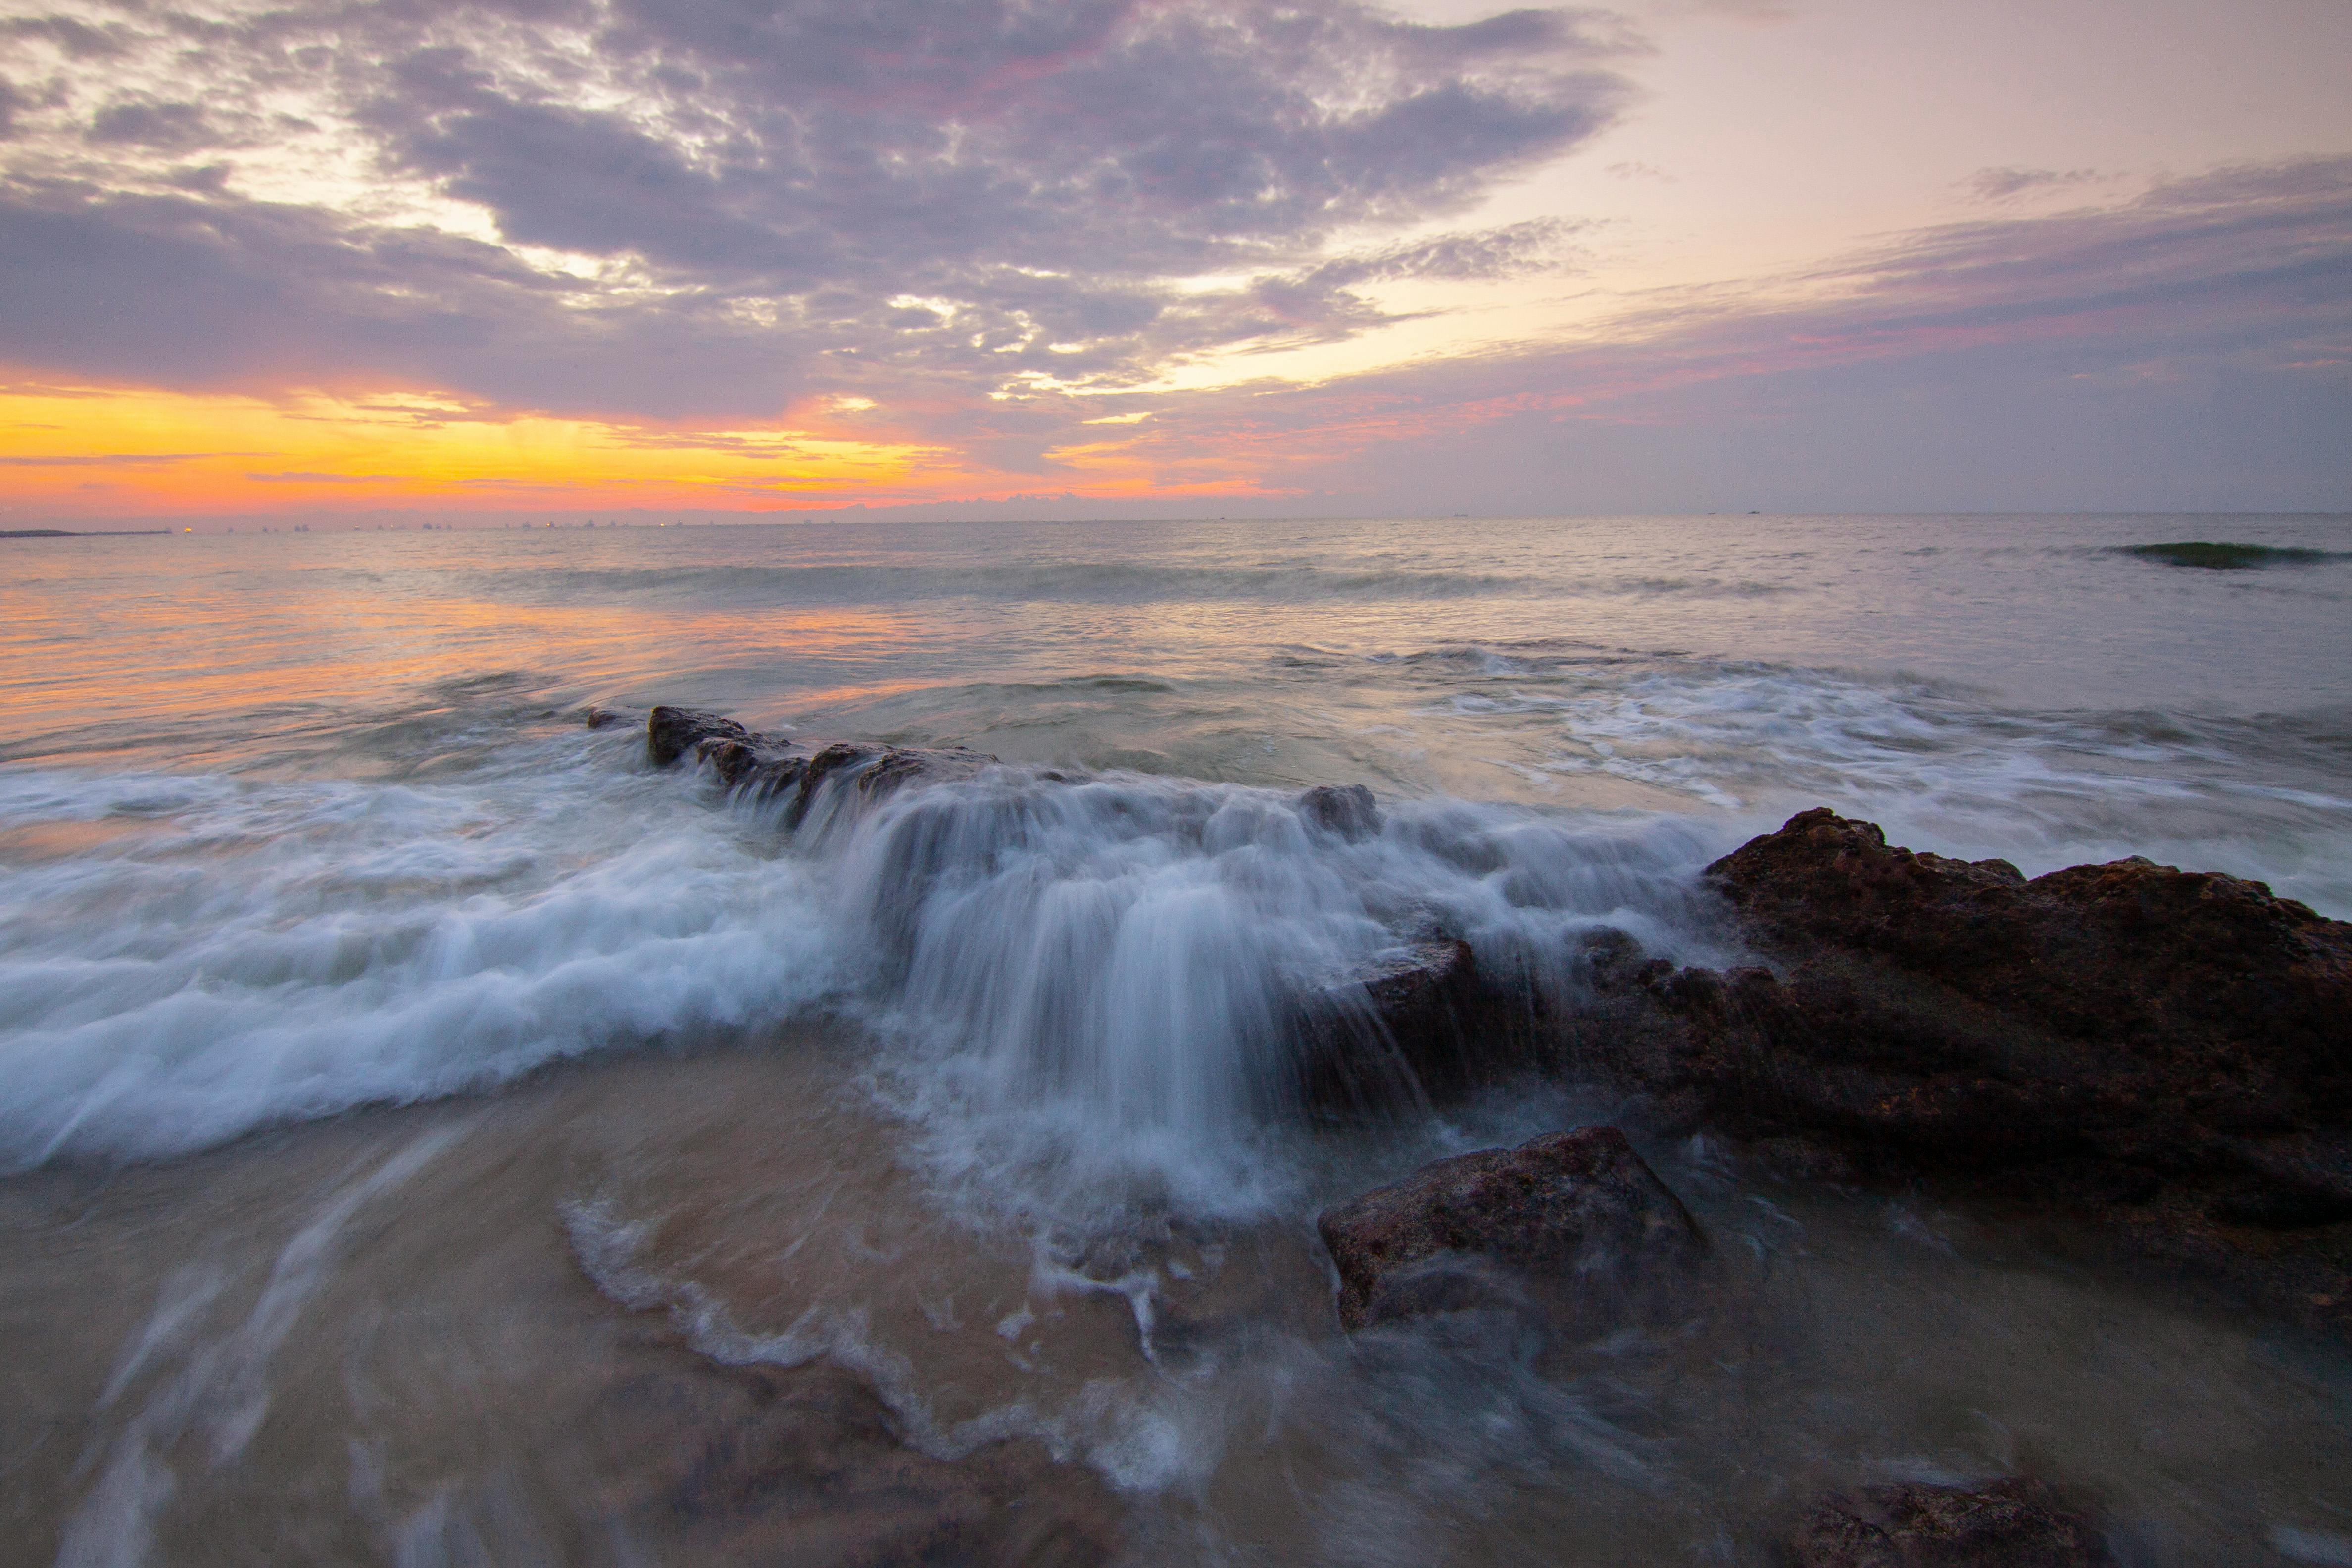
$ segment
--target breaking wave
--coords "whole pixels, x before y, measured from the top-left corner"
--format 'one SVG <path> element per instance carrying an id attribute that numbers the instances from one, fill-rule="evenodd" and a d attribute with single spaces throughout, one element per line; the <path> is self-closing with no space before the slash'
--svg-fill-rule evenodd
<path id="1" fill-rule="evenodd" d="M 1568 931 L 1606 921 L 1675 954 L 1704 950 L 1704 908 L 1692 877 L 1720 839 L 1673 817 L 1625 822 L 1447 801 L 1392 807 L 1381 833 L 1355 844 L 1309 826 L 1287 792 L 1118 775 L 1060 782 L 1013 768 L 854 808 L 854 793 L 837 789 L 794 831 L 756 807 L 719 808 L 709 780 L 645 772 L 610 746 L 544 742 L 466 784 L 251 784 L 208 777 L 7 773 L 0 804 L 22 847 L 54 845 L 0 871 L 0 1145 L 16 1166 L 60 1156 L 131 1158 L 205 1147 L 268 1122 L 490 1088 L 561 1057 L 655 1046 L 845 1006 L 950 1053 L 978 1100 L 1005 1109 L 1065 1108 L 1096 1134 L 1202 1150 L 1281 1111 L 1287 1069 L 1283 998 L 1344 981 L 1362 962 L 1438 930 L 1561 972 Z"/>

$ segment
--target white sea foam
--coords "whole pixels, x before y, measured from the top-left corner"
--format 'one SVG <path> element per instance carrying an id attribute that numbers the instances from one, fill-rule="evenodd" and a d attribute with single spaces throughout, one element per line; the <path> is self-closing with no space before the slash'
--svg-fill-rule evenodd
<path id="1" fill-rule="evenodd" d="M 11 826 L 127 828 L 73 855 L 7 865 L 0 876 L 0 1152 L 18 1165 L 57 1156 L 146 1156 L 203 1147 L 266 1122 L 485 1088 L 562 1056 L 784 1016 L 831 988 L 837 952 L 810 916 L 814 898 L 793 865 L 767 858 L 726 816 L 692 808 L 675 785 L 556 756 L 527 755 L 492 775 L 448 784 L 240 784 L 215 778 L 0 773 L 0 820 Z"/>
<path id="2" fill-rule="evenodd" d="M 2334 885 L 2310 859 L 2342 837 L 2352 804 L 2231 764 L 2242 736 L 2214 726 L 1992 714 L 1961 693 L 1761 666 L 1466 648 L 1419 660 L 1451 674 L 1448 710 L 1480 722 L 1547 725 L 1544 770 L 1603 770 L 1663 783 L 1715 805 L 1684 813 L 1595 812 L 1451 800 L 1383 800 L 1381 830 L 1353 843 L 1310 825 L 1291 791 L 1114 773 L 1062 779 L 1015 767 L 868 804 L 836 788 L 795 832 L 760 807 L 720 808 L 709 781 L 645 770 L 628 737 L 518 736 L 472 769 L 430 782 L 257 782 L 216 775 L 0 770 L 0 1158 L 143 1157 L 205 1147 L 268 1122 L 489 1088 L 560 1058 L 773 1024 L 819 1008 L 852 1007 L 899 1043 L 879 1069 L 940 1172 L 1054 1171 L 1064 1191 L 1118 1194 L 1140 1172 L 1185 1208 L 1259 1213 L 1285 1180 L 1257 1144 L 1291 1109 L 1291 1003 L 1432 934 L 1468 938 L 1481 961 L 1557 992 L 1571 984 L 1574 935 L 1605 923 L 1681 962 L 1727 957 L 1696 872 L 1787 804 L 1819 799 L 1886 820 L 1899 841 L 2053 864 L 2185 844 L 2179 861 L 2264 875 L 2328 908 Z"/>
<path id="3" fill-rule="evenodd" d="M 648 773 L 625 753 L 568 737 L 516 742 L 499 764 L 444 783 L 247 783 L 214 776 L 0 773 L 0 826 L 72 851 L 16 858 L 0 871 L 0 1148 L 18 1165 L 59 1156 L 137 1157 L 201 1148 L 267 1122 L 488 1088 L 552 1059 L 600 1048 L 666 1044 L 694 1029 L 754 1026 L 845 1001 L 935 1049 L 941 1082 L 973 1109 L 1061 1124 L 1110 1159 L 1200 1172 L 1285 1110 L 1290 1079 L 1284 1008 L 1301 991 L 1341 983 L 1363 961 L 1436 930 L 1470 938 L 1487 959 L 1559 983 L 1572 931 L 1608 921 L 1678 957 L 1709 953 L 1691 874 L 1718 843 L 1676 818 L 1607 819 L 1453 803 L 1392 804 L 1381 834 L 1354 845 L 1308 826 L 1289 793 L 1124 775 L 1057 784 L 1011 768 L 856 810 L 835 790 L 794 836 L 758 810 L 719 810 L 706 780 Z"/>

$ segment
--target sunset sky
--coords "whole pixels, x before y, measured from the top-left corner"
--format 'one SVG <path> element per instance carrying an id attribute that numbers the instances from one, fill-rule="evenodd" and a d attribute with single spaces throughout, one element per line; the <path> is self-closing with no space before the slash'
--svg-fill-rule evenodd
<path id="1" fill-rule="evenodd" d="M 481 518 L 920 508 L 952 516 L 1578 512 L 1728 510 L 2352 509 L 2352 4 L 2345 0 L 1656 0 L 1612 10 L 1191 0 L 5 0 L 0 6 L 0 514 L 9 526 L 398 512 Z"/>

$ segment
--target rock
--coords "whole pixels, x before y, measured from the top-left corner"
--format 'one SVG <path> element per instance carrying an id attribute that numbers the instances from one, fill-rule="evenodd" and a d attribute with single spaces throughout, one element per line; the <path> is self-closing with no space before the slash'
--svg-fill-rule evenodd
<path id="1" fill-rule="evenodd" d="M 760 750 L 751 742 L 715 734 L 695 742 L 692 750 L 698 761 L 710 767 L 723 785 L 732 789 L 763 761 Z"/>
<path id="2" fill-rule="evenodd" d="M 1000 762 L 995 756 L 961 747 L 901 748 L 889 748 L 878 762 L 857 777 L 857 789 L 867 799 L 881 799 L 908 784 L 919 781 L 934 783 L 970 777 Z"/>
<path id="3" fill-rule="evenodd" d="M 1858 1500 L 1832 1492 L 1817 1503 L 1795 1542 L 1796 1568 L 2102 1568 L 2113 1562 L 2099 1535 L 2084 1517 L 2063 1509 L 2045 1485 L 2018 1477 L 1971 1489 L 1908 1484 L 1866 1488 Z"/>
<path id="4" fill-rule="evenodd" d="M 1374 957 L 1347 977 L 1310 990 L 1300 1001 L 1294 1033 L 1298 1040 L 1301 1099 L 1311 1109 L 1352 1114 L 1414 1106 L 1466 1089 L 1505 1065 L 1502 1054 L 1480 1050 L 1487 1002 L 1470 946 L 1458 939 L 1418 942 Z"/>
<path id="5" fill-rule="evenodd" d="M 2331 921 L 2254 882 L 2130 860 L 2064 869 L 2028 881 L 2002 861 L 1967 862 L 1887 847 L 1878 827 L 1815 810 L 1709 868 L 1756 945 L 1789 966 L 1776 986 L 1749 983 L 1744 1000 L 1778 1059 L 1811 1058 L 1812 1084 L 1789 1109 L 1844 1135 L 1900 1144 L 1915 1161 L 1980 1167 L 2084 1158 L 2140 1163 L 2157 1173 L 2277 1184 L 2282 1217 L 2302 1210 L 2339 1218 L 2352 1192 L 2326 1159 L 2277 1142 L 2341 1132 L 2352 1110 L 2352 925 Z"/>
<path id="6" fill-rule="evenodd" d="M 1363 784 L 1345 786 L 1319 785 L 1308 789 L 1299 797 L 1298 807 L 1308 822 L 1351 843 L 1378 835 L 1381 826 L 1372 792 Z"/>
<path id="7" fill-rule="evenodd" d="M 657 705 L 651 711 L 647 724 L 648 758 L 656 767 L 669 767 L 700 742 L 713 737 L 748 742 L 756 739 L 751 731 L 735 721 L 710 712 Z"/>
<path id="8" fill-rule="evenodd" d="M 2133 1252 L 2163 1256 L 2326 1328 L 2352 1332 L 2352 1245 L 2326 1230 L 2352 1218 L 2352 930 L 2251 881 L 2127 860 L 2025 879 L 2003 861 L 1968 862 L 1888 846 L 1876 826 L 1808 811 L 1710 867 L 1707 874 L 1771 968 L 1680 972 L 1617 941 L 1587 947 L 1591 1003 L 1564 1023 L 1552 1047 L 1560 1068 L 1648 1091 L 1685 1117 L 1748 1139 L 1814 1145 L 1824 1163 L 1880 1179 L 1944 1178 L 2005 1200 L 2092 1215 Z"/>
<path id="9" fill-rule="evenodd" d="M 877 801 L 916 780 L 936 781 L 971 776 L 998 759 L 962 747 L 904 748 L 869 742 L 835 742 L 808 756 L 788 755 L 792 742 L 751 731 L 735 721 L 704 711 L 662 706 L 653 709 L 647 723 L 648 756 L 656 766 L 668 766 L 689 752 L 710 768 L 729 793 L 761 802 L 782 801 L 788 826 L 797 826 L 816 801 L 827 780 L 843 779 L 861 802 Z"/>
<path id="10" fill-rule="evenodd" d="M 942 782 L 969 777 L 999 762 L 994 756 L 961 747 L 904 748 L 865 742 L 835 742 L 812 754 L 799 777 L 797 795 L 788 805 L 788 821 L 796 826 L 817 804 L 828 781 L 859 805 L 878 802 L 914 782 Z"/>
<path id="11" fill-rule="evenodd" d="M 591 706 L 584 712 L 585 726 L 592 730 L 605 728 L 622 721 L 625 716 L 613 710 Z"/>
<path id="12" fill-rule="evenodd" d="M 1613 1127 L 1591 1127 L 1541 1136 L 1515 1149 L 1482 1151 L 1434 1163 L 1403 1180 L 1323 1211 L 1318 1227 L 1339 1274 L 1338 1315 L 1347 1330 L 1467 1306 L 1509 1303 L 1518 1294 L 1586 1331 L 1669 1315 L 1690 1287 L 1692 1272 L 1708 1250 L 1694 1219 Z"/>
<path id="13" fill-rule="evenodd" d="M 2089 1043 L 2115 1060 L 2161 1057 L 2168 1092 L 2190 1091 L 2203 1114 L 2284 1129 L 2315 1108 L 2340 1115 L 2352 1106 L 2352 928 L 2273 895 L 2265 885 L 2219 874 L 2184 872 L 2138 858 L 2065 869 L 2029 881 L 2004 861 L 1967 862 L 1887 847 L 1880 828 L 1816 809 L 1742 847 L 1707 870 L 1761 947 L 1800 957 L 1824 946 L 1892 965 L 2061 1038 Z"/>

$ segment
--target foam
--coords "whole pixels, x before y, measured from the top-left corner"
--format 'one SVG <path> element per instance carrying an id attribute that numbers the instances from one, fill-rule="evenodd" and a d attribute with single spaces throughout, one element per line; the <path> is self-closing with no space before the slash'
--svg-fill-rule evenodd
<path id="1" fill-rule="evenodd" d="M 452 784 L 238 784 L 220 778 L 0 774 L 0 809 L 11 820 L 132 815 L 147 831 L 88 854 L 0 870 L 0 1157 L 19 1167 L 55 1157 L 139 1158 L 202 1148 L 272 1121 L 329 1114 L 361 1103 L 420 1100 L 496 1086 L 555 1058 L 787 1016 L 834 989 L 835 952 L 812 921 L 813 897 L 794 867 L 771 859 L 722 815 L 681 809 L 676 786 L 527 748 L 505 768 Z"/>

